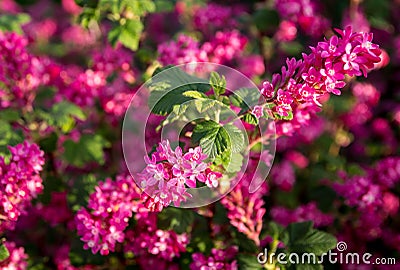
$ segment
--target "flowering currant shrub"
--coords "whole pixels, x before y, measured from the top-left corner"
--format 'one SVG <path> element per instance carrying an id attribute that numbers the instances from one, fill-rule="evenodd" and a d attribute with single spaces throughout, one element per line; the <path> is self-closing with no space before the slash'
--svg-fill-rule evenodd
<path id="1" fill-rule="evenodd" d="M 400 85 L 400 1 L 348 0 L 344 1 L 288 0 L 247 1 L 159 0 L 0 0 L 0 269 L 186 269 L 197 270 L 236 269 L 400 269 Z M 373 258 L 395 258 L 390 264 L 342 263 L 327 260 L 284 264 L 279 257 L 293 253 L 321 258 L 329 251 L 371 253 Z M 143 127 L 143 134 L 129 133 Z"/>

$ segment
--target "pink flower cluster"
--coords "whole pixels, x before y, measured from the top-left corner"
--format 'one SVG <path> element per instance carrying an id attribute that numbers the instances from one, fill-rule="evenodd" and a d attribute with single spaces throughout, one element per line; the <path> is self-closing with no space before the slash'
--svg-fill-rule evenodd
<path id="1" fill-rule="evenodd" d="M 271 184 L 272 184 L 276 186 L 280 189 L 284 191 L 291 191 L 296 181 L 295 172 L 293 167 L 289 161 L 287 160 L 283 160 L 283 161 L 274 165 L 271 170 L 270 176 L 271 180 Z"/>
<path id="2" fill-rule="evenodd" d="M 128 221 L 132 216 L 132 212 L 138 208 L 138 204 L 137 200 L 140 198 L 139 191 L 133 179 L 129 176 L 117 176 L 115 181 L 109 178 L 99 184 L 96 188 L 95 192 L 90 195 L 88 206 L 88 210 L 82 207 L 76 214 L 75 219 L 77 231 L 80 236 L 82 241 L 85 242 L 84 249 L 91 249 L 94 254 L 98 252 L 102 255 L 107 255 L 115 250 L 116 242 L 121 243 L 125 240 L 125 235 L 124 231 L 128 225 Z"/>
<path id="3" fill-rule="evenodd" d="M 196 10 L 193 17 L 193 23 L 196 29 L 200 30 L 204 33 L 209 33 L 211 29 L 232 28 L 236 26 L 237 24 L 234 18 L 235 13 L 233 8 L 229 6 L 224 6 L 213 3 L 209 3 L 204 7 L 202 7 Z"/>
<path id="4" fill-rule="evenodd" d="M 271 209 L 270 213 L 273 220 L 284 226 L 286 226 L 294 222 L 313 221 L 315 227 L 320 227 L 327 226 L 331 225 L 333 221 L 333 217 L 320 211 L 317 206 L 316 202 L 310 202 L 310 203 L 303 205 L 298 206 L 297 208 L 293 210 L 280 206 L 276 206 Z"/>
<path id="5" fill-rule="evenodd" d="M 23 270 L 27 269 L 28 264 L 27 262 L 28 256 L 25 252 L 24 248 L 22 247 L 17 247 L 15 243 L 13 242 L 5 242 L 4 244 L 7 249 L 9 252 L 10 256 L 5 260 L 0 262 L 0 269 L 5 270 Z"/>
<path id="6" fill-rule="evenodd" d="M 294 58 L 286 61 L 287 66 L 282 68 L 281 74 L 274 74 L 271 82 L 265 81 L 261 90 L 262 95 L 267 99 L 273 100 L 274 107 L 272 109 L 274 113 L 279 117 L 288 117 L 290 113 L 294 116 L 292 121 L 278 121 L 277 126 L 277 133 L 287 135 L 292 134 L 295 130 L 308 123 L 311 117 L 318 110 L 325 95 L 332 93 L 336 95 L 340 95 L 340 89 L 346 85 L 344 80 L 346 76 L 358 76 L 362 75 L 367 76 L 367 72 L 374 68 L 374 64 L 380 62 L 380 57 L 381 51 L 378 46 L 372 42 L 372 34 L 352 32 L 351 26 L 343 30 L 337 30 L 340 36 L 333 35 L 329 40 L 318 43 L 318 47 L 311 47 L 312 53 L 307 55 L 303 53 L 303 59 L 297 61 Z"/>
<path id="7" fill-rule="evenodd" d="M 231 225 L 235 227 L 258 245 L 260 244 L 260 239 L 259 239 L 263 224 L 263 218 L 266 211 L 264 204 L 263 196 L 268 192 L 268 188 L 265 183 L 255 193 L 249 193 L 249 187 L 252 175 L 249 171 L 249 175 L 245 175 L 234 189 L 221 200 L 221 204 L 227 209 L 227 215 L 230 221 Z"/>
<path id="8" fill-rule="evenodd" d="M 380 97 L 380 92 L 376 88 L 376 87 L 371 84 L 367 83 L 355 83 L 352 88 L 353 94 L 356 100 L 356 102 L 351 110 L 343 116 L 343 120 L 346 125 L 351 128 L 352 127 L 364 124 L 365 123 L 372 118 L 373 114 L 372 110 L 379 101 Z"/>
<path id="9" fill-rule="evenodd" d="M 107 46 L 104 50 L 93 52 L 93 66 L 85 70 L 72 66 L 72 67 L 53 66 L 54 72 L 60 75 L 54 80 L 53 84 L 60 89 L 56 99 L 60 100 L 65 98 L 82 107 L 93 106 L 98 99 L 105 112 L 113 116 L 119 117 L 124 114 L 136 89 L 132 89 L 131 84 L 135 83 L 136 79 L 136 74 L 131 64 L 133 55 L 121 47 L 114 48 Z"/>
<path id="10" fill-rule="evenodd" d="M 147 195 L 145 195 L 152 203 L 167 206 L 172 202 L 177 206 L 191 196 L 187 191 L 186 186 L 192 188 L 196 188 L 197 181 L 203 183 L 209 187 L 214 188 L 218 186 L 218 179 L 223 175 L 208 168 L 208 164 L 204 162 L 207 157 L 199 146 L 195 148 L 191 148 L 188 152 L 184 154 L 178 145 L 173 151 L 168 140 L 160 142 L 155 153 L 152 154 L 151 159 L 145 155 L 147 167 L 141 172 L 139 182 L 141 187 Z"/>
<path id="11" fill-rule="evenodd" d="M 0 31 L 0 62 L 2 63 L 0 66 L 0 108 L 6 108 L 10 106 L 30 108 L 36 95 L 35 89 L 46 81 L 46 77 L 44 73 L 44 68 L 40 60 L 30 54 L 27 50 L 28 40 L 25 38 L 13 32 L 8 32 L 4 33 Z"/>
<path id="12" fill-rule="evenodd" d="M 238 56 L 243 50 L 248 41 L 247 38 L 240 34 L 240 32 L 236 30 L 230 31 L 219 31 L 207 42 L 200 46 L 199 42 L 194 40 L 193 38 L 182 34 L 178 36 L 177 41 L 172 41 L 163 43 L 158 46 L 158 53 L 159 55 L 158 60 L 164 65 L 173 64 L 177 65 L 186 63 L 197 62 L 205 62 L 209 61 L 214 63 L 225 64 L 229 63 L 233 58 Z"/>
<path id="13" fill-rule="evenodd" d="M 43 189 L 42 179 L 39 174 L 44 164 L 44 152 L 40 150 L 38 146 L 25 141 L 24 143 L 17 145 L 13 147 L 9 146 L 11 154 L 10 160 L 8 164 L 5 161 L 4 157 L 0 157 L 0 227 L 0 231 L 13 228 L 18 217 L 23 214 L 26 207 L 30 205 L 31 200 L 37 196 Z"/>
<path id="14" fill-rule="evenodd" d="M 333 186 L 336 192 L 344 198 L 347 205 L 356 208 L 359 216 L 356 226 L 363 230 L 357 230 L 357 234 L 364 239 L 370 240 L 375 239 L 381 236 L 384 229 L 386 219 L 391 216 L 395 216 L 398 212 L 400 204 L 400 198 L 391 190 L 400 180 L 400 158 L 396 157 L 389 157 L 378 162 L 374 168 L 369 168 L 364 176 L 357 176 L 348 177 L 344 175 L 345 183 L 334 183 Z"/>
<path id="15" fill-rule="evenodd" d="M 159 55 L 158 60 L 161 64 L 166 65 L 172 64 L 176 65 L 193 62 L 208 62 L 208 57 L 207 52 L 201 49 L 198 41 L 194 40 L 192 37 L 180 34 L 175 41 L 171 41 L 163 43 L 158 46 L 158 53 Z"/>
<path id="16" fill-rule="evenodd" d="M 236 260 L 234 260 L 238 252 L 238 248 L 235 246 L 230 246 L 229 248 L 223 249 L 219 249 L 213 248 L 210 255 L 208 257 L 201 253 L 196 253 L 192 254 L 193 261 L 190 265 L 190 270 L 207 270 L 216 269 L 233 270 L 237 270 L 238 266 Z"/>
<path id="17" fill-rule="evenodd" d="M 330 27 L 329 21 L 325 18 L 318 12 L 317 1 L 309 0 L 275 0 L 275 7 L 278 12 L 282 18 L 298 24 L 305 33 L 312 36 L 319 36 L 326 30 Z"/>
<path id="18" fill-rule="evenodd" d="M 221 64 L 228 63 L 233 59 L 239 55 L 244 49 L 248 41 L 247 37 L 241 35 L 238 30 L 232 30 L 230 31 L 218 31 L 213 38 L 209 41 L 203 44 L 202 48 L 207 54 L 210 62 Z"/>
<path id="19" fill-rule="evenodd" d="M 126 243 L 124 247 L 124 252 L 133 252 L 135 255 L 140 257 L 139 262 L 142 266 L 144 270 L 151 266 L 151 262 L 154 260 L 158 263 L 167 264 L 175 258 L 180 257 L 180 253 L 185 252 L 186 250 L 186 246 L 189 241 L 187 234 L 178 234 L 172 230 L 164 230 L 158 229 L 157 222 L 157 213 L 152 212 L 148 212 L 144 210 L 136 215 L 137 223 L 133 230 L 128 230 L 126 233 Z"/>

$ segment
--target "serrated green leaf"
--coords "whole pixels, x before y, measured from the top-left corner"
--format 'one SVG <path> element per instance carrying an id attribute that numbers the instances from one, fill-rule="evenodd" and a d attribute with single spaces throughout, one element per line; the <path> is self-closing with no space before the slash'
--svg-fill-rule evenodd
<path id="1" fill-rule="evenodd" d="M 259 123 L 259 121 L 256 116 L 251 113 L 246 113 L 243 117 L 243 121 L 252 125 L 258 125 Z"/>
<path id="2" fill-rule="evenodd" d="M 300 239 L 301 239 L 313 230 L 313 222 L 309 221 L 305 222 L 302 222 L 292 223 L 288 225 L 287 230 L 289 233 L 291 243 L 292 242 L 294 242 Z"/>
<path id="3" fill-rule="evenodd" d="M 123 25 L 117 26 L 121 29 L 120 30 L 118 37 L 118 41 L 123 45 L 128 48 L 134 51 L 138 49 L 140 38 L 143 28 L 143 23 L 139 20 L 127 20 L 125 24 Z"/>
<path id="4" fill-rule="evenodd" d="M 230 144 L 230 141 L 229 136 L 225 129 L 223 127 L 219 127 L 219 128 L 211 130 L 210 131 L 209 133 L 200 140 L 200 145 L 206 155 L 212 159 L 219 155 L 221 153 L 227 150 Z"/>
<path id="5" fill-rule="evenodd" d="M 229 136 L 231 145 L 230 150 L 231 148 L 232 153 L 238 153 L 243 150 L 243 149 L 245 142 L 244 136 L 245 136 L 241 130 L 239 128 L 232 124 L 227 124 L 222 127 L 225 129 Z"/>
<path id="6" fill-rule="evenodd" d="M 4 244 L 2 244 L 4 243 L 0 244 L 0 262 L 6 260 L 10 255 L 8 250 Z"/>
<path id="7" fill-rule="evenodd" d="M 196 99 L 200 99 L 207 98 L 207 96 L 203 93 L 196 91 L 186 91 L 182 94 L 184 95 L 182 96 L 189 97 Z"/>
<path id="8" fill-rule="evenodd" d="M 184 96 L 183 93 L 189 91 L 194 91 L 204 93 L 209 90 L 210 87 L 208 83 L 204 80 L 190 75 L 178 68 L 173 68 L 167 67 L 166 69 L 171 69 L 167 72 L 163 72 L 165 69 L 159 69 L 154 72 L 155 76 L 147 87 L 151 90 L 148 102 L 149 106 L 154 114 L 163 115 L 167 115 L 172 111 L 174 106 L 182 104 L 193 99 L 192 97 Z"/>
<path id="9" fill-rule="evenodd" d="M 220 95 L 225 93 L 226 89 L 226 80 L 224 76 L 223 75 L 221 76 L 216 72 L 211 72 L 209 82 L 214 91 L 215 96 L 217 97 Z"/>
<path id="10" fill-rule="evenodd" d="M 242 108 L 241 113 L 246 111 L 248 110 L 255 105 L 257 105 L 261 96 L 261 95 L 260 91 L 256 88 L 241 88 L 231 94 L 229 97 L 233 105 L 237 107 Z"/>
<path id="11" fill-rule="evenodd" d="M 60 128 L 62 132 L 67 133 L 72 130 L 75 125 L 75 118 L 83 121 L 86 120 L 86 116 L 80 108 L 74 104 L 66 101 L 61 102 L 56 104 L 52 108 L 50 114 L 44 114 L 47 119 L 51 125 L 55 125 Z"/>
<path id="12" fill-rule="evenodd" d="M 237 127 L 232 124 L 227 124 L 223 126 L 213 121 L 205 121 L 196 125 L 193 131 L 192 138 L 193 143 L 199 143 L 204 153 L 208 155 L 212 160 L 226 151 L 230 151 L 233 153 L 237 153 L 241 151 L 244 145 L 244 136 L 242 132 Z"/>
<path id="13" fill-rule="evenodd" d="M 233 153 L 231 156 L 231 157 L 230 161 L 228 165 L 225 164 L 224 167 L 228 173 L 239 172 L 241 169 L 243 162 L 244 159 L 242 155 L 238 153 Z"/>
<path id="14" fill-rule="evenodd" d="M 327 252 L 332 249 L 336 246 L 337 242 L 336 238 L 328 233 L 312 229 L 312 222 L 303 222 L 301 223 L 293 223 L 288 226 L 289 240 L 288 249 L 292 252 L 299 253 L 303 253 L 305 252 L 309 253 L 313 253 L 318 256 L 322 254 Z"/>
<path id="15" fill-rule="evenodd" d="M 101 136 L 97 134 L 91 135 L 85 134 L 81 136 L 80 141 L 76 142 L 70 140 L 66 140 L 63 145 L 65 149 L 62 158 L 70 164 L 79 167 L 83 167 L 89 162 L 96 162 L 101 165 L 103 165 L 105 161 L 104 156 L 103 148 L 106 148 L 110 146 L 110 143 Z"/>

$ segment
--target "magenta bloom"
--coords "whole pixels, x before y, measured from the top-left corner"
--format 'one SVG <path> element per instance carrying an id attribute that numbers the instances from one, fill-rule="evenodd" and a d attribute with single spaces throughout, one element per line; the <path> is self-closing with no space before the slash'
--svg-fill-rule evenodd
<path id="1" fill-rule="evenodd" d="M 217 187 L 218 183 L 217 179 L 223 176 L 218 173 L 211 172 L 208 168 L 208 164 L 203 161 L 208 157 L 202 151 L 200 147 L 192 148 L 183 155 L 182 150 L 179 146 L 172 150 L 168 140 L 160 142 L 156 152 L 152 154 L 151 159 L 145 155 L 147 166 L 140 175 L 140 186 L 144 191 L 147 200 L 150 200 L 152 205 L 160 203 L 163 206 L 167 206 L 172 202 L 177 206 L 191 196 L 187 191 L 187 187 L 196 188 L 197 181 L 205 183 L 208 187 Z"/>

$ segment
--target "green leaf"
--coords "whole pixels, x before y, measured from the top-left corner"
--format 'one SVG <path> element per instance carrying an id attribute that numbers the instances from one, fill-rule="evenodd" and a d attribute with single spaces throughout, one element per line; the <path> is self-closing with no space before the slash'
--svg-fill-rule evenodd
<path id="1" fill-rule="evenodd" d="M 180 234 L 188 231 L 189 227 L 193 224 L 195 216 L 193 211 L 186 209 L 185 209 L 169 207 L 164 210 L 158 215 L 158 223 L 160 227 L 160 228 L 167 229 L 172 229 L 176 232 Z"/>
<path id="2" fill-rule="evenodd" d="M 217 97 L 220 95 L 225 93 L 226 89 L 226 80 L 224 76 L 223 75 L 221 76 L 216 72 L 211 72 L 209 82 L 214 91 L 215 96 Z"/>
<path id="3" fill-rule="evenodd" d="M 109 147 L 110 143 L 101 136 L 96 134 L 93 135 L 85 134 L 81 136 L 80 141 L 76 142 L 70 140 L 66 140 L 63 145 L 65 149 L 63 155 L 63 159 L 73 166 L 79 167 L 83 167 L 89 162 L 96 162 L 101 165 L 103 165 L 105 161 L 104 157 L 103 148 Z"/>
<path id="4" fill-rule="evenodd" d="M 292 242 L 294 242 L 302 238 L 313 230 L 313 222 L 309 221 L 305 222 L 292 223 L 288 225 L 287 230 L 289 233 L 291 243 Z"/>
<path id="5" fill-rule="evenodd" d="M 4 243 L 0 244 L 0 262 L 6 260 L 10 255 L 8 250 L 4 244 L 2 244 Z"/>
<path id="6" fill-rule="evenodd" d="M 10 145 L 12 146 L 17 144 L 23 142 L 23 136 L 21 132 L 20 131 L 16 131 L 9 123 L 1 119 L 0 120 L 0 154 L 5 157 L 8 157 L 10 154 L 8 150 L 7 146 Z"/>
<path id="7" fill-rule="evenodd" d="M 239 254 L 237 257 L 239 269 L 242 270 L 252 270 L 263 269 L 261 264 L 257 261 L 257 255 L 251 254 Z"/>
<path id="8" fill-rule="evenodd" d="M 229 135 L 225 129 L 219 124 L 213 121 L 204 121 L 204 122 L 197 124 L 193 131 L 192 139 L 195 143 L 199 142 L 201 147 L 203 151 L 209 158 L 213 159 L 225 151 L 229 149 L 230 143 L 231 145 Z"/>
<path id="9" fill-rule="evenodd" d="M 168 115 L 173 109 L 174 105 L 180 105 L 195 98 L 183 95 L 186 91 L 195 91 L 203 93 L 207 92 L 210 88 L 209 84 L 205 80 L 190 75 L 178 68 L 167 67 L 163 69 L 156 69 L 153 76 L 154 76 L 148 86 L 151 91 L 148 103 L 152 113 L 160 115 Z M 161 72 L 168 69 L 171 69 L 167 72 Z"/>
<path id="10" fill-rule="evenodd" d="M 20 116 L 19 112 L 13 109 L 2 109 L 0 112 L 0 120 L 7 121 L 7 122 L 11 122 L 19 120 L 21 116 Z"/>
<path id="11" fill-rule="evenodd" d="M 327 252 L 332 249 L 336 246 L 337 242 L 336 238 L 328 233 L 312 229 L 312 222 L 303 222 L 301 223 L 293 223 L 288 226 L 289 238 L 289 243 L 288 247 L 290 252 L 301 253 L 307 252 L 308 253 L 313 253 L 318 256 L 322 254 Z"/>
<path id="12" fill-rule="evenodd" d="M 51 108 L 51 113 L 47 115 L 49 124 L 55 125 L 60 128 L 62 132 L 67 133 L 72 130 L 75 125 L 75 118 L 83 121 L 86 120 L 86 116 L 80 108 L 74 104 L 66 101 L 61 102 L 56 104 Z"/>
<path id="13" fill-rule="evenodd" d="M 213 159 L 220 155 L 226 151 L 230 151 L 233 153 L 237 153 L 241 151 L 243 147 L 244 143 L 244 136 L 242 132 L 237 127 L 232 124 L 227 124 L 223 126 L 213 121 L 208 120 L 197 124 L 193 130 L 192 139 L 194 143 L 199 143 L 204 153 L 208 155 L 209 158 Z"/>
<path id="14" fill-rule="evenodd" d="M 183 96 L 188 97 L 190 97 L 196 99 L 203 99 L 208 97 L 203 93 L 196 91 L 187 91 L 183 93 Z"/>
<path id="15" fill-rule="evenodd" d="M 259 121 L 256 116 L 251 113 L 246 113 L 243 118 L 243 121 L 252 125 L 258 125 Z"/>
<path id="16" fill-rule="evenodd" d="M 260 91 L 256 88 L 241 88 L 231 94 L 229 97 L 231 101 L 234 106 L 242 108 L 241 113 L 246 111 L 250 109 L 252 106 L 257 105 L 261 95 Z"/>
<path id="17" fill-rule="evenodd" d="M 0 31 L 7 32 L 18 32 L 16 33 L 22 34 L 23 32 L 21 28 L 21 26 L 29 22 L 31 19 L 29 15 L 24 13 L 19 13 L 17 14 L 5 14 L 0 16 Z"/>
<path id="18" fill-rule="evenodd" d="M 118 38 L 118 41 L 122 43 L 121 44 L 130 49 L 135 52 L 138 48 L 141 35 L 141 34 L 143 30 L 143 25 L 141 21 L 139 20 L 127 20 L 125 24 L 120 26 L 121 28 Z"/>
<path id="19" fill-rule="evenodd" d="M 98 185 L 98 181 L 96 177 L 92 174 L 86 174 L 77 177 L 73 182 L 71 189 L 67 194 L 67 201 L 70 208 L 74 211 L 79 210 L 82 206 L 86 206 L 88 202 L 89 196 L 94 191 L 96 186 Z"/>
<path id="20" fill-rule="evenodd" d="M 229 136 L 231 145 L 230 150 L 231 148 L 232 153 L 238 153 L 243 150 L 243 149 L 245 142 L 244 136 L 245 136 L 241 130 L 239 128 L 232 124 L 227 124 L 222 127 L 227 131 L 227 132 Z"/>
<path id="21" fill-rule="evenodd" d="M 241 169 L 243 162 L 244 159 L 242 155 L 238 153 L 233 153 L 231 157 L 230 163 L 228 165 L 224 165 L 224 167 L 228 173 L 239 172 Z"/>

